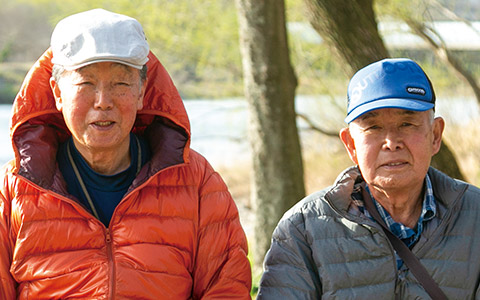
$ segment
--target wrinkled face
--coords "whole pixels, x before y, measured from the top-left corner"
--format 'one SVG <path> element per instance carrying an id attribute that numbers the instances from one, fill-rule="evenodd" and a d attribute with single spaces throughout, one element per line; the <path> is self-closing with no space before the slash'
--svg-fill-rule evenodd
<path id="1" fill-rule="evenodd" d="M 138 70 L 122 64 L 109 62 L 100 62 L 91 64 L 77 70 L 64 72 L 58 83 L 52 78 L 50 82 L 55 97 L 57 109 L 62 112 L 66 124 L 72 134 L 75 145 L 82 154 L 84 149 L 92 152 L 118 148 L 129 144 L 129 134 L 133 126 L 137 113 L 142 107 L 145 84 L 140 78 L 140 74 Z"/>
<path id="2" fill-rule="evenodd" d="M 351 123 L 349 127 L 342 130 L 340 136 L 352 161 L 358 165 L 365 180 L 369 185 L 381 190 L 391 190 L 415 188 L 421 188 L 433 155 L 439 151 L 444 124 L 443 118 L 433 118 L 432 111 L 419 112 L 392 108 L 376 109 L 363 115 Z"/>

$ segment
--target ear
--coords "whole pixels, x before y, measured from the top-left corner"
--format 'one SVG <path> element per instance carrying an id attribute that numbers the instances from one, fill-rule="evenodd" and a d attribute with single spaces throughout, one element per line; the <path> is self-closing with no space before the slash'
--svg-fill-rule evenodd
<path id="1" fill-rule="evenodd" d="M 62 111 L 62 105 L 61 92 L 58 84 L 54 78 L 52 77 L 51 77 L 49 82 L 53 95 L 54 96 L 57 110 Z"/>
<path id="2" fill-rule="evenodd" d="M 445 125 L 445 123 L 444 119 L 440 117 L 436 117 L 434 120 L 432 128 L 433 132 L 433 155 L 435 155 L 440 149 L 442 142 L 442 137 Z"/>
<path id="3" fill-rule="evenodd" d="M 358 164 L 358 162 L 356 152 L 355 143 L 350 131 L 350 128 L 342 128 L 339 135 L 344 145 L 351 160 L 356 164 Z"/>

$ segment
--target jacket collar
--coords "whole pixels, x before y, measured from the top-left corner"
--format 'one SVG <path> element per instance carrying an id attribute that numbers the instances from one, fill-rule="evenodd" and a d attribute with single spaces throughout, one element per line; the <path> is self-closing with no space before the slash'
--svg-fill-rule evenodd
<path id="1" fill-rule="evenodd" d="M 356 165 L 343 171 L 337 178 L 334 185 L 328 190 L 325 196 L 326 199 L 332 207 L 339 211 L 346 213 L 352 204 L 351 194 L 355 184 L 364 181 L 360 171 Z M 468 187 L 467 183 L 452 178 L 439 171 L 432 167 L 430 167 L 428 171 L 432 184 L 433 192 L 436 200 L 439 204 L 447 209 L 455 206 Z"/>

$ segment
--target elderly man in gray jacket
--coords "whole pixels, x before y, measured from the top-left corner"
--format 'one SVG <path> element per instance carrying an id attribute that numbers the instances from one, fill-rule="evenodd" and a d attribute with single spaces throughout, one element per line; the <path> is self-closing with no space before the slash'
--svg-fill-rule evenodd
<path id="1" fill-rule="evenodd" d="M 279 223 L 274 233 L 271 247 L 265 259 L 265 271 L 261 280 L 258 299 L 480 299 L 480 189 L 449 177 L 429 166 L 432 156 L 439 151 L 445 120 L 434 116 L 435 97 L 431 82 L 418 64 L 408 59 L 386 59 L 364 67 L 353 76 L 348 87 L 348 114 L 345 120 L 350 126 L 341 130 L 340 136 L 351 159 L 356 165 L 340 174 L 333 186 L 308 196 L 288 211 Z"/>

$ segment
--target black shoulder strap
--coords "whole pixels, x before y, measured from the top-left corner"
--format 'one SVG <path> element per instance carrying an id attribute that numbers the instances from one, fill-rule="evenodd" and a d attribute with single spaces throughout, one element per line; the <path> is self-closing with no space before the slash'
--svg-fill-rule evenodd
<path id="1" fill-rule="evenodd" d="M 431 298 L 435 300 L 439 299 L 440 300 L 447 299 L 446 295 L 442 291 L 418 259 L 405 244 L 405 243 L 390 231 L 379 214 L 365 186 L 362 186 L 362 194 L 366 208 L 372 217 L 379 223 L 399 256 L 400 256 L 416 278 L 424 288 Z"/>

